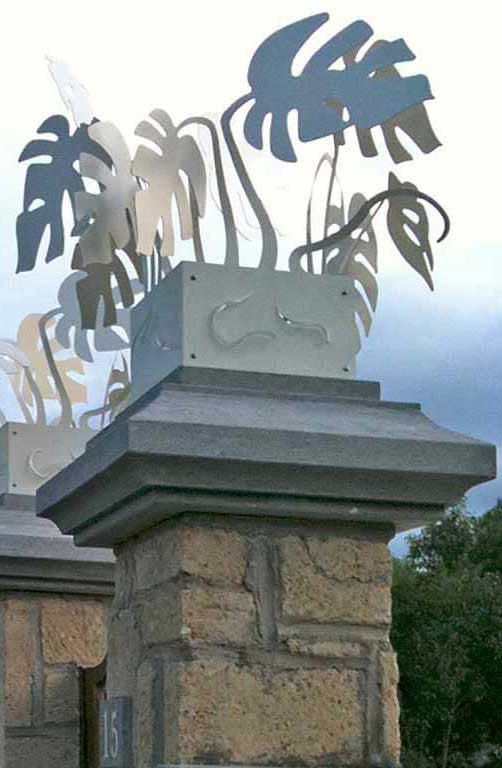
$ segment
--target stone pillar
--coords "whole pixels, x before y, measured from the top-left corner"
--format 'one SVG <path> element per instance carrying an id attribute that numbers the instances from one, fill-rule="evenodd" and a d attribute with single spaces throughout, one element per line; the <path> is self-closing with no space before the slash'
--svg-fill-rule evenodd
<path id="1" fill-rule="evenodd" d="M 41 512 L 82 545 L 114 546 L 117 559 L 117 583 L 109 630 L 108 696 L 129 696 L 133 704 L 133 768 L 185 763 L 209 765 L 390 766 L 399 764 L 399 740 L 396 659 L 389 642 L 391 567 L 387 544 L 394 531 L 434 520 L 472 485 L 494 475 L 494 448 L 433 425 L 416 406 L 381 402 L 377 384 L 201 370 L 179 370 L 126 411 L 88 446 L 87 453 L 41 489 L 38 499 Z"/>
<path id="2" fill-rule="evenodd" d="M 102 549 L 76 548 L 71 538 L 62 535 L 53 523 L 36 517 L 34 491 L 41 481 L 27 459 L 29 455 L 35 456 L 42 466 L 59 456 L 63 464 L 66 453 L 77 445 L 80 436 L 48 427 L 39 430 L 35 425 L 7 424 L 0 429 L 0 767 L 5 768 L 48 768 L 79 768 L 81 747 L 79 668 L 98 666 L 106 653 L 106 630 L 109 608 L 114 590 L 114 559 L 112 553 Z M 58 444 L 54 451 L 48 451 L 51 441 Z"/>

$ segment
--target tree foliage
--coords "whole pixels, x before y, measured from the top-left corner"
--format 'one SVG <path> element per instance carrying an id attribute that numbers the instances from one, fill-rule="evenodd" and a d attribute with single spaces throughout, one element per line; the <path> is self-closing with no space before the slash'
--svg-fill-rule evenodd
<path id="1" fill-rule="evenodd" d="M 428 527 L 411 541 L 409 555 L 403 560 L 394 562 L 393 613 L 392 639 L 398 654 L 400 678 L 401 727 L 403 742 L 403 768 L 465 768 L 469 766 L 502 767 L 502 505 L 479 518 L 469 516 L 463 507 L 453 508 L 441 522 Z"/>

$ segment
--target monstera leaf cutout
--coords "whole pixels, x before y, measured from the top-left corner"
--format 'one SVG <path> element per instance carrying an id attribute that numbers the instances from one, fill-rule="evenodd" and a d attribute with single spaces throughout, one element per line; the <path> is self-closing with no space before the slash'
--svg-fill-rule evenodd
<path id="1" fill-rule="evenodd" d="M 86 191 L 81 191 L 76 194 L 76 233 L 80 234 L 80 254 L 78 267 L 84 269 L 93 264 L 112 264 L 115 250 L 126 248 L 135 235 L 136 229 L 136 220 L 134 200 L 137 189 L 137 181 L 131 175 L 131 157 L 126 143 L 119 130 L 110 122 L 97 122 L 89 128 L 89 137 L 104 150 L 111 160 L 112 168 L 95 154 L 83 153 L 80 157 L 80 168 L 82 176 L 96 181 L 100 186 L 100 191 L 97 195 Z"/>
<path id="2" fill-rule="evenodd" d="M 373 312 L 376 310 L 378 295 L 378 283 L 372 271 L 367 267 L 368 263 L 376 273 L 378 268 L 377 259 L 378 250 L 376 237 L 371 220 L 367 221 L 361 228 L 352 232 L 351 236 L 341 241 L 328 256 L 326 267 L 326 272 L 333 275 L 338 274 L 347 275 L 353 278 L 360 286 Z M 343 199 L 340 206 L 330 205 L 329 212 L 329 223 L 340 229 L 352 219 L 366 202 L 366 197 L 360 193 L 355 193 L 351 199 L 347 218 Z M 371 328 L 372 318 L 365 302 L 361 302 L 358 306 L 357 310 L 367 336 Z"/>
<path id="3" fill-rule="evenodd" d="M 0 370 L 6 375 L 19 406 L 27 423 L 33 423 L 34 419 L 23 396 L 25 381 L 33 396 L 29 401 L 36 404 L 36 424 L 41 425 L 46 425 L 46 417 L 43 399 L 30 369 L 30 361 L 27 355 L 12 341 L 0 339 Z"/>
<path id="4" fill-rule="evenodd" d="M 81 235 L 73 255 L 72 268 L 86 272 L 87 276 L 78 282 L 76 287 L 80 308 L 83 329 L 95 329 L 97 321 L 100 302 L 104 304 L 104 326 L 114 325 L 117 321 L 116 304 L 112 287 L 112 280 L 116 281 L 121 302 L 126 309 L 135 302 L 128 271 L 117 254 L 121 250 L 128 256 L 139 278 L 142 279 L 142 264 L 136 250 L 136 217 L 134 200 L 138 185 L 131 173 L 131 159 L 127 145 L 119 131 L 112 123 L 99 122 L 89 128 L 89 135 L 105 151 L 111 162 L 111 168 L 97 156 L 86 154 L 80 157 L 81 172 L 84 176 L 98 182 L 100 189 L 99 193 L 79 192 L 76 197 L 77 223 L 73 233 Z"/>
<path id="5" fill-rule="evenodd" d="M 107 382 L 103 406 L 84 412 L 80 419 L 79 426 L 84 429 L 91 429 L 90 420 L 95 417 L 101 417 L 101 429 L 105 424 L 105 418 L 108 414 L 111 422 L 119 412 L 128 404 L 131 391 L 131 385 L 128 365 L 124 355 L 122 353 L 120 357 L 122 366 L 118 367 L 115 360 L 112 366 Z"/>
<path id="6" fill-rule="evenodd" d="M 393 161 L 397 164 L 412 159 L 411 155 L 400 140 L 396 129 L 404 132 L 419 148 L 426 155 L 442 145 L 433 131 L 425 106 L 421 102 L 401 112 L 397 115 L 383 122 L 380 127 L 382 131 L 385 143 Z M 364 157 L 373 157 L 379 154 L 370 129 L 364 129 L 359 126 L 356 128 L 359 145 Z M 373 79 L 382 80 L 402 77 L 394 65 L 375 71 Z M 354 66 L 360 48 L 356 48 L 344 56 L 344 62 L 346 67 Z M 385 41 L 380 40 L 375 42 L 368 52 L 376 51 Z M 339 135 L 339 142 L 343 143 L 343 135 Z"/>
<path id="7" fill-rule="evenodd" d="M 192 238 L 194 233 L 194 218 L 203 216 L 205 212 L 207 181 L 203 156 L 195 140 L 189 135 L 179 136 L 169 114 L 157 108 L 150 113 L 150 117 L 160 126 L 161 131 L 150 122 L 143 121 L 137 126 L 135 134 L 153 143 L 158 147 L 160 154 L 144 145 L 138 147 L 133 164 L 133 173 L 146 184 L 146 189 L 137 192 L 136 203 L 138 218 L 138 251 L 145 256 L 152 254 L 160 221 L 163 231 L 161 250 L 161 256 L 169 260 L 174 253 L 173 208 L 175 203 L 178 212 L 181 238 L 185 240 Z"/>
<path id="8" fill-rule="evenodd" d="M 45 316 L 38 314 L 30 314 L 24 318 L 18 329 L 17 343 L 19 348 L 29 360 L 34 380 L 44 400 L 55 400 L 59 397 L 47 359 L 39 332 L 39 323 Z M 77 357 L 60 356 L 63 349 L 53 335 L 49 342 L 52 355 L 54 359 L 66 393 L 73 403 L 87 403 L 87 394 L 86 385 L 72 377 L 72 373 L 81 378 L 84 374 L 83 362 Z M 32 405 L 32 389 L 25 379 L 23 386 L 23 397 L 28 405 Z M 55 318 L 53 317 L 47 321 L 46 326 L 48 330 L 54 330 Z"/>
<path id="9" fill-rule="evenodd" d="M 83 273 L 73 272 L 64 280 L 59 289 L 58 296 L 60 314 L 55 327 L 55 337 L 61 346 L 68 350 L 73 345 L 76 355 L 81 359 L 87 362 L 93 362 L 93 355 L 89 342 L 89 332 L 82 327 L 82 321 L 78 298 L 78 282 L 88 279 Z M 94 330 L 93 341 L 95 348 L 99 351 L 114 351 L 128 348 L 129 344 L 126 340 L 110 327 L 104 327 L 104 306 L 98 299 L 96 309 L 96 322 Z M 116 325 L 125 328 L 129 313 L 124 309 L 118 309 Z M 116 305 L 120 300 L 120 294 L 117 287 L 112 289 L 111 301 Z M 143 289 L 139 281 L 133 281 L 131 287 L 136 290 Z"/>
<path id="10" fill-rule="evenodd" d="M 387 219 L 387 224 L 390 236 L 400 253 L 408 264 L 423 278 L 432 291 L 434 287 L 431 273 L 433 266 L 433 256 L 429 238 L 429 225 L 427 213 L 423 205 L 414 197 L 410 196 L 389 197 L 389 205 Z M 417 187 L 409 182 L 401 183 L 394 173 L 389 173 L 389 190 L 400 189 L 408 189 L 416 191 Z"/>
<path id="11" fill-rule="evenodd" d="M 384 42 L 365 53 L 359 62 L 347 65 L 344 69 L 332 68 L 354 49 L 359 50 L 373 35 L 373 29 L 363 21 L 356 21 L 331 38 L 312 55 L 299 75 L 293 77 L 292 70 L 293 60 L 309 37 L 329 19 L 328 14 L 321 13 L 287 26 L 273 34 L 260 45 L 250 64 L 248 78 L 252 90 L 249 96 L 254 102 L 245 119 L 244 131 L 247 141 L 257 149 L 263 149 L 263 129 L 266 116 L 271 113 L 270 142 L 272 154 L 283 161 L 296 161 L 296 156 L 288 129 L 288 116 L 291 111 L 298 111 L 298 133 L 301 141 L 309 141 L 338 133 L 351 126 L 367 130 L 392 118 L 407 109 L 432 97 L 427 78 L 421 75 L 402 78 L 376 78 L 375 74 L 398 63 L 413 60 L 414 55 L 403 40 Z"/>
<path id="12" fill-rule="evenodd" d="M 76 194 L 84 189 L 81 176 L 74 166 L 82 153 L 91 152 L 100 156 L 103 162 L 107 161 L 106 153 L 89 138 L 87 126 L 82 125 L 71 135 L 68 120 L 59 114 L 45 120 L 38 129 L 38 134 L 53 134 L 57 140 L 39 139 L 29 142 L 20 155 L 19 161 L 31 160 L 38 157 L 50 157 L 50 163 L 32 163 L 27 170 L 24 194 L 24 209 L 17 219 L 18 260 L 17 271 L 21 272 L 33 269 L 44 233 L 49 226 L 50 238 L 46 256 L 46 263 L 64 254 L 64 228 L 62 216 L 62 207 L 64 195 L 68 193 L 74 216 L 76 207 Z"/>
<path id="13" fill-rule="evenodd" d="M 131 384 L 127 362 L 124 355 L 122 353 L 121 358 L 122 367 L 113 366 L 108 380 L 106 391 L 105 404 L 110 406 L 110 419 L 113 420 L 117 414 L 127 403 L 130 397 L 131 391 Z"/>

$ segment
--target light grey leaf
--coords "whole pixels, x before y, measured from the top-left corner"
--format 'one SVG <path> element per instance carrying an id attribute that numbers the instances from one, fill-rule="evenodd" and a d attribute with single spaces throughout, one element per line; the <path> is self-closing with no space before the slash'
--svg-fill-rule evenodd
<path id="1" fill-rule="evenodd" d="M 425 281 L 432 291 L 434 287 L 431 273 L 433 266 L 433 257 L 429 237 L 429 225 L 428 218 L 425 208 L 413 195 L 408 196 L 398 196 L 389 198 L 389 205 L 387 217 L 387 222 L 389 233 L 394 243 L 405 260 Z M 416 186 L 408 182 L 401 183 L 394 173 L 389 173 L 389 189 L 409 188 L 414 191 L 418 190 Z"/>
<path id="2" fill-rule="evenodd" d="M 366 261 L 376 272 L 377 268 L 377 242 L 371 219 L 368 219 L 363 227 L 338 244 L 338 253 L 328 261 L 327 270 L 329 274 L 348 274 L 359 283 L 373 311 L 376 310 L 378 295 L 378 286 L 377 281 L 370 269 L 365 265 Z M 348 219 L 341 222 L 342 227 L 352 219 L 366 202 L 366 198 L 360 193 L 355 193 L 350 202 Z M 358 313 L 365 329 L 367 335 L 371 326 L 371 314 L 363 301 L 364 306 Z"/>
<path id="3" fill-rule="evenodd" d="M 164 110 L 156 109 L 150 113 L 150 117 L 163 128 L 163 134 L 151 123 L 144 121 L 136 127 L 136 134 L 158 146 L 159 153 L 144 144 L 138 147 L 133 163 L 133 174 L 146 182 L 146 188 L 136 192 L 136 208 L 138 220 L 138 251 L 147 256 L 152 253 L 161 220 L 163 234 L 161 252 L 163 258 L 170 259 L 174 254 L 173 208 L 177 209 L 180 225 L 180 233 L 183 240 L 192 239 L 194 231 L 194 224 L 189 203 L 188 191 L 190 187 L 195 197 L 198 216 L 202 217 L 205 213 L 207 181 L 204 160 L 197 144 L 191 136 L 185 135 L 180 137 L 169 115 Z"/>

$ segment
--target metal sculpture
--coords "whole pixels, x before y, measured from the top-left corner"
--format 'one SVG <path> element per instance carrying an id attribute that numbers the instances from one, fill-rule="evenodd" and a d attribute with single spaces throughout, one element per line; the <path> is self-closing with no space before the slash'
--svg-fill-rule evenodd
<path id="1" fill-rule="evenodd" d="M 339 182 L 337 167 L 347 131 L 354 129 L 363 156 L 377 155 L 374 132 L 380 130 L 393 163 L 412 159 L 397 130 L 404 132 L 421 152 L 430 153 L 440 145 L 428 118 L 424 102 L 434 98 L 425 75 L 401 76 L 398 65 L 416 58 L 404 40 L 376 40 L 367 48 L 374 30 L 360 19 L 335 34 L 312 54 L 298 74 L 293 74 L 293 62 L 305 44 L 330 18 L 323 12 L 290 24 L 267 38 L 252 57 L 248 73 L 249 90 L 225 108 L 219 124 L 205 116 L 189 117 L 176 125 L 166 111 L 157 108 L 137 126 L 136 133 L 143 141 L 132 158 L 124 138 L 114 124 L 96 119 L 85 90 L 61 61 L 49 60 L 49 68 L 76 125 L 73 133 L 66 118 L 54 115 L 42 123 L 38 133 L 52 133 L 56 140 L 39 139 L 28 144 L 19 159 L 25 161 L 49 154 L 51 164 L 31 163 L 26 176 L 24 209 L 18 218 L 18 271 L 33 270 L 43 233 L 49 225 L 51 234 L 46 261 L 62 256 L 66 242 L 61 209 L 64 195 L 69 194 L 74 220 L 71 234 L 78 239 L 71 262 L 76 272 L 60 287 L 59 306 L 51 315 L 57 340 L 68 349 L 71 345 L 88 364 L 94 359 L 87 332 L 94 332 L 94 348 L 122 350 L 127 344 L 117 325 L 128 330 L 128 309 L 141 300 L 151 303 L 151 319 L 142 321 L 141 335 L 164 339 L 162 328 L 153 328 L 153 289 L 167 279 L 177 252 L 173 213 L 176 208 L 181 240 L 192 240 L 195 262 L 207 262 L 202 223 L 208 203 L 208 165 L 215 178 L 214 199 L 224 225 L 228 289 L 213 290 L 221 299 L 205 307 L 208 342 L 238 355 L 250 345 L 276 345 L 293 338 L 320 348 L 335 349 L 336 318 L 322 318 L 315 294 L 333 287 L 333 295 L 349 296 L 353 320 L 343 328 L 348 340 L 344 353 L 352 360 L 360 346 L 355 317 L 368 335 L 378 298 L 376 214 L 387 204 L 387 227 L 400 254 L 431 288 L 433 263 L 427 207 L 432 206 L 443 219 L 442 241 L 449 231 L 448 215 L 434 198 L 390 172 L 387 188 L 372 195 L 353 194 L 348 205 L 334 197 Z M 313 170 L 313 184 L 305 215 L 305 239 L 289 251 L 292 294 L 300 298 L 305 290 L 310 298 L 291 306 L 287 293 L 278 289 L 278 235 L 269 212 L 254 184 L 242 152 L 243 141 L 261 152 L 267 142 L 274 162 L 295 163 L 303 142 L 330 140 L 332 147 Z M 239 247 L 241 236 L 234 216 L 244 194 L 261 233 L 261 255 L 257 270 L 240 270 Z M 313 200 L 328 170 L 322 231 L 313 235 Z M 193 130 L 206 133 L 210 141 L 206 156 Z M 123 368 L 113 374 L 125 391 L 129 385 Z M 237 194 L 227 174 L 229 162 L 241 187 Z M 291 133 L 290 113 L 298 116 L 298 137 Z M 236 129 L 235 115 L 244 110 L 242 136 Z M 353 375 L 353 363 L 339 364 L 342 374 Z M 103 406 L 107 415 L 116 411 L 109 400 Z M 66 386 L 53 375 L 56 388 Z M 220 271 L 216 280 L 226 282 Z M 68 404 L 63 409 L 68 422 Z"/>

